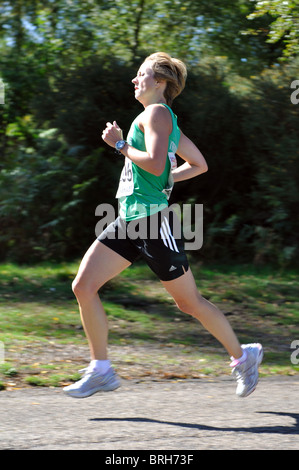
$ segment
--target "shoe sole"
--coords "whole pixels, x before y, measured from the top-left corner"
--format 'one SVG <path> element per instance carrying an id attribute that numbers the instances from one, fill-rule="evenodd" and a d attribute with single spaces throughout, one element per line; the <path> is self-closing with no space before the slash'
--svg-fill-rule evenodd
<path id="1" fill-rule="evenodd" d="M 86 398 L 95 394 L 95 393 L 102 392 L 106 392 L 113 391 L 120 387 L 122 385 L 118 381 L 111 384 L 109 384 L 99 387 L 94 388 L 89 390 L 84 393 L 79 393 L 79 394 L 74 391 L 75 392 L 64 390 L 63 390 L 65 394 L 73 398 Z"/>

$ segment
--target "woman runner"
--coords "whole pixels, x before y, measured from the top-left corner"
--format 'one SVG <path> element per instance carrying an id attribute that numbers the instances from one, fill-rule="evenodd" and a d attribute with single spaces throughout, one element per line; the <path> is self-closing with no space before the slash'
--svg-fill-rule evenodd
<path id="1" fill-rule="evenodd" d="M 168 197 L 174 182 L 182 181 L 198 176 L 208 170 L 207 163 L 196 145 L 178 128 L 177 119 L 171 108 L 173 99 L 181 93 L 184 88 L 187 75 L 186 68 L 183 62 L 159 51 L 146 58 L 133 81 L 136 98 L 144 107 L 144 111 L 133 121 L 127 139 L 123 140 L 122 131 L 115 121 L 107 124 L 102 136 L 103 140 L 125 157 L 117 195 L 119 202 L 119 215 L 94 242 L 84 256 L 73 284 L 73 290 L 78 302 L 82 322 L 89 344 L 91 360 L 81 380 L 64 388 L 64 392 L 72 397 L 83 398 L 100 391 L 110 391 L 120 387 L 120 381 L 107 356 L 108 326 L 106 314 L 98 294 L 100 287 L 131 265 L 137 257 L 141 256 L 156 274 L 181 311 L 194 317 L 223 345 L 231 359 L 231 367 L 237 382 L 237 396 L 246 397 L 255 390 L 258 379 L 258 368 L 263 356 L 263 348 L 258 342 L 241 346 L 227 319 L 219 309 L 201 296 L 197 289 L 185 252 L 182 238 L 175 229 L 176 221 L 174 214 L 168 210 Z M 177 168 L 175 164 L 175 154 L 179 155 L 185 162 Z M 145 229 L 146 235 L 141 231 Z"/>

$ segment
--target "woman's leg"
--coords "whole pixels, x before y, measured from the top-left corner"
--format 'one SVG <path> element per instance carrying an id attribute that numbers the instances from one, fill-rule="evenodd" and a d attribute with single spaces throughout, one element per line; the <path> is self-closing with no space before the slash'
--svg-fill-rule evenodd
<path id="1" fill-rule="evenodd" d="M 227 351 L 229 355 L 237 359 L 241 357 L 243 352 L 238 340 L 229 323 L 223 313 L 215 306 L 201 296 L 197 289 L 193 275 L 190 268 L 185 274 L 178 278 L 171 281 L 161 281 L 167 291 L 171 294 L 180 310 L 193 316 L 200 321 L 205 328 L 222 344 Z"/>
<path id="2" fill-rule="evenodd" d="M 84 256 L 81 263 L 76 277 L 72 285 L 73 291 L 78 301 L 81 318 L 85 333 L 87 337 L 90 349 L 91 359 L 104 360 L 108 359 L 107 358 L 108 324 L 106 314 L 98 294 L 99 288 L 126 268 L 131 264 L 130 262 L 97 240 L 96 239 Z"/>

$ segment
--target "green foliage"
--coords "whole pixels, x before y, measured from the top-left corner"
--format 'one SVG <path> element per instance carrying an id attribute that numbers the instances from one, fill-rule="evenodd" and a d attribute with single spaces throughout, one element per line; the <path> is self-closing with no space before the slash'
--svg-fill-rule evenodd
<path id="1" fill-rule="evenodd" d="M 112 196 L 112 189 L 115 184 L 113 180 L 113 168 L 104 155 L 102 149 L 91 151 L 87 154 L 85 148 L 79 145 L 70 147 L 66 145 L 64 138 L 58 136 L 58 129 L 51 129 L 47 131 L 38 133 L 35 139 L 35 147 L 24 147 L 20 145 L 14 156 L 14 162 L 10 169 L 6 168 L 1 171 L 0 197 L 2 202 L 0 207 L 1 227 L 1 256 L 3 257 L 8 253 L 13 258 L 20 261 L 26 261 L 31 258 L 42 259 L 68 256 L 90 243 L 93 239 L 94 214 L 96 205 L 102 201 L 110 200 Z M 101 174 L 104 167 L 108 169 L 105 173 L 105 183 L 111 182 L 111 186 L 101 184 Z M 14 134 L 21 132 L 14 129 Z"/>
<path id="2" fill-rule="evenodd" d="M 297 0 L 287 0 L 289 1 L 281 0 L 255 0 L 256 8 L 254 12 L 248 16 L 248 19 L 255 20 L 266 15 L 271 15 L 272 19 L 271 26 L 269 29 L 267 42 L 272 44 L 277 42 L 283 40 L 283 56 L 288 57 L 298 55 L 299 49 L 299 5 Z M 254 34 L 256 34 L 256 30 L 251 30 Z"/>
<path id="3" fill-rule="evenodd" d="M 294 65 L 290 67 L 280 67 L 265 71 L 260 77 L 252 77 L 251 86 L 242 88 L 242 82 L 236 86 L 227 86 L 228 77 L 215 66 L 209 68 L 189 78 L 190 94 L 186 92 L 183 102 L 179 100 L 179 115 L 182 119 L 182 125 L 201 149 L 209 164 L 209 172 L 198 179 L 187 181 L 176 188 L 174 194 L 178 199 L 186 197 L 192 201 L 204 204 L 204 245 L 201 251 L 201 256 L 246 260 L 253 260 L 257 263 L 276 262 L 282 266 L 296 259 L 298 224 L 297 209 L 299 200 L 298 108 L 290 102 L 290 85 L 299 68 Z"/>
<path id="4" fill-rule="evenodd" d="M 149 53 L 161 48 L 187 61 L 189 72 L 186 90 L 173 104 L 181 128 L 198 146 L 208 161 L 209 172 L 201 177 L 175 185 L 172 202 L 195 202 L 204 204 L 204 246 L 196 255 L 208 259 L 235 259 L 260 263 L 270 261 L 283 266 L 295 261 L 297 256 L 299 155 L 298 150 L 298 106 L 291 103 L 291 83 L 299 77 L 299 61 L 277 63 L 282 51 L 282 41 L 288 40 L 284 29 L 274 45 L 266 41 L 274 18 L 297 20 L 294 2 L 274 2 L 270 11 L 270 2 L 262 2 L 265 8 L 254 10 L 255 4 L 237 0 L 224 6 L 223 2 L 194 1 L 156 2 L 144 0 L 109 2 L 105 0 L 92 0 L 86 4 L 75 0 L 68 9 L 65 0 L 40 2 L 18 1 L 0 3 L 2 10 L 0 34 L 1 76 L 5 84 L 5 105 L 0 105 L 0 257 L 19 261 L 80 256 L 94 238 L 95 208 L 104 201 L 116 205 L 115 194 L 123 160 L 101 141 L 101 132 L 106 122 L 116 120 L 126 134 L 132 120 L 142 110 L 134 99 L 131 81 L 142 58 Z M 251 35 L 243 35 L 250 25 L 256 28 Z M 286 8 L 288 3 L 287 17 L 278 8 Z"/>
<path id="5" fill-rule="evenodd" d="M 297 211 L 299 200 L 299 170 L 298 125 L 299 109 L 290 102 L 290 84 L 293 76 L 286 70 L 275 72 L 266 71 L 261 77 L 256 79 L 255 100 L 250 102 L 250 111 L 247 130 L 255 138 L 248 141 L 248 151 L 255 155 L 255 165 L 256 169 L 255 186 L 251 196 L 252 205 L 256 208 L 256 215 L 254 219 L 255 237 L 254 243 L 256 255 L 256 260 L 275 259 L 282 265 L 295 258 L 298 247 L 298 240 L 297 236 L 299 225 Z"/>

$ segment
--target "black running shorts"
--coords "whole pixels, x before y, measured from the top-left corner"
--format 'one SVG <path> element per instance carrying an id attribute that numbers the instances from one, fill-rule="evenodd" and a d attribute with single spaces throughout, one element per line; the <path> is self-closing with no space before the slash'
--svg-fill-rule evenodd
<path id="1" fill-rule="evenodd" d="M 153 272 L 157 275 L 160 280 L 165 281 L 176 279 L 185 273 L 188 269 L 188 261 L 184 249 L 184 243 L 180 223 L 175 213 L 171 209 L 167 208 L 153 215 L 131 221 L 125 221 L 119 217 L 106 228 L 98 238 L 99 241 L 132 263 L 138 258 L 144 259 Z"/>

